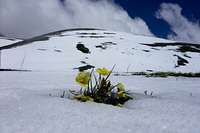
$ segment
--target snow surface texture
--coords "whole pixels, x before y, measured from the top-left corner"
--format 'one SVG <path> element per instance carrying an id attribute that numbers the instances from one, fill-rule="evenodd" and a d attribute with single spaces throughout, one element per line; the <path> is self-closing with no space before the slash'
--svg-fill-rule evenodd
<path id="1" fill-rule="evenodd" d="M 0 36 L 0 47 L 3 46 L 5 46 L 19 41 L 20 40 L 8 38 Z"/>
<path id="2" fill-rule="evenodd" d="M 0 133 L 103 133 L 101 132 L 108 133 L 199 133 L 200 129 L 200 99 L 199 101 L 200 93 L 200 79 L 196 78 L 160 78 L 128 77 L 111 77 L 116 82 L 120 81 L 125 83 L 127 88 L 136 93 L 133 95 L 138 99 L 135 101 L 130 101 L 125 104 L 123 108 L 89 102 L 85 103 L 61 98 L 58 96 L 67 88 L 77 88 L 73 80 L 75 73 L 53 72 L 0 72 Z M 143 95 L 145 90 L 147 90 L 149 94 L 153 90 L 153 97 Z"/>
<path id="3" fill-rule="evenodd" d="M 73 30 L 71 31 L 67 31 L 52 35 L 45 35 L 46 38 L 28 43 L 26 45 L 10 49 L 2 50 L 2 68 L 11 69 L 40 70 L 38 71 L 62 71 L 64 70 L 71 71 L 75 68 L 89 64 L 98 67 L 102 67 L 102 66 L 110 68 L 116 63 L 115 71 L 122 72 L 137 72 L 149 70 L 158 71 L 166 71 L 189 72 L 200 72 L 200 54 L 198 53 L 187 52 L 187 56 L 184 57 L 185 53 L 180 52 L 176 50 L 178 46 L 169 46 L 158 49 L 148 46 L 142 44 L 147 43 L 172 43 L 173 41 L 152 37 L 137 35 L 130 34 L 121 32 L 117 32 L 102 30 Z M 177 56 L 173 55 L 177 55 L 183 58 L 183 57 L 189 62 L 186 66 L 175 67 L 177 64 Z M 80 51 L 76 48 L 77 44 L 82 44 L 89 49 L 90 53 L 84 53 Z"/>

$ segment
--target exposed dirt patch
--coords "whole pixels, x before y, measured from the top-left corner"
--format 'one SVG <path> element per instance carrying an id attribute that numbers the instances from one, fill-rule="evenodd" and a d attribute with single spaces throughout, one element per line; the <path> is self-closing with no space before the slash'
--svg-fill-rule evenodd
<path id="1" fill-rule="evenodd" d="M 76 46 L 76 48 L 80 51 L 84 53 L 89 54 L 91 53 L 89 49 L 90 48 L 85 47 L 85 45 L 79 42 Z"/>
<path id="2" fill-rule="evenodd" d="M 111 42 L 105 42 L 101 43 L 101 45 L 96 45 L 96 48 L 100 48 L 104 50 L 108 48 L 110 46 L 117 45 L 117 43 Z"/>
<path id="3" fill-rule="evenodd" d="M 47 51 L 47 49 L 44 49 L 40 48 L 36 50 L 43 51 Z"/>
<path id="4" fill-rule="evenodd" d="M 83 71 L 88 70 L 96 67 L 92 65 L 84 65 L 86 66 L 81 66 L 73 69 L 78 69 L 79 71 Z"/>
<path id="5" fill-rule="evenodd" d="M 141 44 L 144 45 L 154 47 L 161 47 L 174 46 L 179 47 L 174 50 L 185 53 L 186 52 L 193 52 L 200 53 L 200 44 L 188 43 L 180 42 L 176 42 L 174 43 L 160 43 L 146 44 Z"/>
<path id="6" fill-rule="evenodd" d="M 189 64 L 189 61 L 188 61 L 182 57 L 181 57 L 177 55 L 172 55 L 175 56 L 178 58 L 177 63 L 178 64 L 174 67 L 186 66 L 185 65 Z"/>
<path id="7" fill-rule="evenodd" d="M 26 72 L 30 72 L 32 70 L 26 70 L 14 69 L 0 69 L 0 71 L 17 71 Z"/>
<path id="8" fill-rule="evenodd" d="M 62 52 L 62 50 L 56 49 L 54 49 L 54 52 Z"/>

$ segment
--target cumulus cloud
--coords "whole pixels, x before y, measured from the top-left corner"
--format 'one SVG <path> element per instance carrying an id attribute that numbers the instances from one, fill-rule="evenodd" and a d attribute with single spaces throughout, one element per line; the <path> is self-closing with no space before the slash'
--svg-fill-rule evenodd
<path id="1" fill-rule="evenodd" d="M 112 30 L 129 32 L 131 33 L 147 35 L 153 35 L 146 24 L 142 19 L 137 17 L 132 19 L 127 13 L 127 12 L 117 5 L 112 1 L 106 0 L 65 0 L 64 3 L 61 3 L 60 0 L 0 0 L 0 32 L 3 34 L 14 37 L 27 38 L 46 33 L 57 30 L 68 28 L 87 27 L 108 29 Z"/>
<path id="2" fill-rule="evenodd" d="M 162 4 L 161 4 L 160 8 L 156 14 L 156 16 L 158 19 L 162 19 L 166 21 L 170 26 L 172 31 L 175 33 L 173 34 L 171 34 L 167 37 L 170 39 L 172 39 L 180 41 L 196 42 L 200 42 L 200 27 L 199 22 L 192 22 L 187 19 L 187 18 L 182 15 L 182 9 L 179 5 L 175 4 L 168 3 L 164 3 Z"/>

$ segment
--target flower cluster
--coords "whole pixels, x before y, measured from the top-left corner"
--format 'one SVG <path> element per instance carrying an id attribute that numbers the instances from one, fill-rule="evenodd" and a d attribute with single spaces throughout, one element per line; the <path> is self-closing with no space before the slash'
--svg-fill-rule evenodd
<path id="1" fill-rule="evenodd" d="M 123 83 L 119 83 L 116 85 L 112 85 L 110 79 L 109 81 L 109 76 L 111 75 L 113 68 L 111 71 L 105 68 L 98 68 L 97 67 L 96 72 L 94 72 L 94 68 L 91 72 L 86 71 L 80 72 L 78 73 L 75 79 L 76 83 L 77 83 L 80 85 L 81 89 L 78 91 L 70 91 L 74 96 L 73 98 L 80 101 L 84 102 L 89 101 L 93 101 L 98 103 L 102 103 L 116 105 L 121 105 L 132 98 L 128 92 L 126 90 L 125 92 L 125 87 Z M 98 74 L 98 76 L 95 75 Z"/>

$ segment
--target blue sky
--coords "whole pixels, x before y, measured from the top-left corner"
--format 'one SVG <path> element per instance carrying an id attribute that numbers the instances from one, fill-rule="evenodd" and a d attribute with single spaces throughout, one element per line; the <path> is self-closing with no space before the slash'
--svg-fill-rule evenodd
<path id="1" fill-rule="evenodd" d="M 178 4 L 183 10 L 182 9 L 182 14 L 191 21 L 194 22 L 199 21 L 200 19 L 200 1 L 196 0 L 115 0 L 115 2 L 125 9 L 131 17 L 136 17 L 134 16 L 140 17 L 146 22 L 152 32 L 157 36 L 166 38 L 169 33 L 174 32 L 170 30 L 170 26 L 163 20 L 158 19 L 155 17 L 155 13 L 160 7 L 161 3 L 171 3 Z"/>

